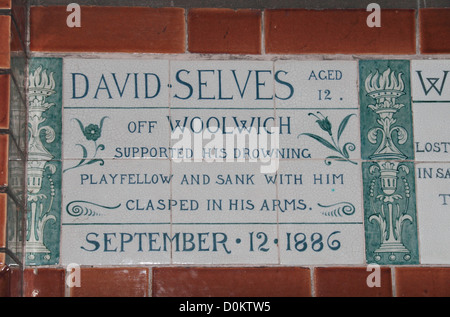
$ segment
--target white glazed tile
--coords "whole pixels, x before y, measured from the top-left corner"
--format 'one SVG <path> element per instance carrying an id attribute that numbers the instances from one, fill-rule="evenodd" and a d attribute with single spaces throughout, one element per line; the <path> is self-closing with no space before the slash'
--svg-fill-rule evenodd
<path id="1" fill-rule="evenodd" d="M 172 166 L 173 177 L 172 198 L 174 200 L 195 198 L 196 202 L 192 203 L 195 208 L 190 208 L 191 202 L 189 202 L 186 210 L 174 209 L 172 219 L 174 223 L 236 223 L 271 223 L 276 224 L 277 218 L 276 209 L 272 208 L 272 202 L 276 197 L 276 185 L 267 183 L 264 175 L 275 175 L 273 174 L 261 174 L 258 163 L 242 162 L 205 163 L 185 162 L 178 163 L 174 162 Z"/>
<path id="2" fill-rule="evenodd" d="M 418 224 L 420 255 L 422 264 L 450 264 L 450 247 L 447 242 L 450 238 L 450 233 L 449 229 L 450 223 L 450 192 L 449 188 L 450 176 L 450 163 L 425 163 L 416 165 L 416 193 L 418 220 Z"/>
<path id="3" fill-rule="evenodd" d="M 80 226 L 63 224 L 63 228 L 61 238 L 62 247 L 61 254 L 61 263 L 64 265 L 75 263 L 86 265 L 124 265 L 147 264 L 170 264 L 171 260 L 171 249 L 170 240 L 166 237 L 170 237 L 170 225 L 142 225 L 138 226 L 128 225 L 106 226 L 102 225 Z"/>
<path id="4" fill-rule="evenodd" d="M 165 250 L 156 251 L 157 247 L 150 247 L 149 232 L 161 233 L 170 231 L 171 211 L 169 207 L 170 193 L 170 160 L 105 160 L 103 165 L 97 164 L 92 164 L 69 170 L 63 173 L 62 233 L 62 258 L 64 263 L 102 264 L 161 263 L 170 263 L 170 250 Z M 74 166 L 70 160 L 64 160 L 63 165 Z M 164 177 L 166 182 L 161 182 Z"/>
<path id="5" fill-rule="evenodd" d="M 450 60 L 417 60 L 412 62 L 412 70 L 411 75 L 414 118 L 414 148 L 417 161 L 450 161 L 450 134 L 447 121 L 448 115 L 448 108 L 450 104 Z"/>
<path id="6" fill-rule="evenodd" d="M 103 164 L 98 163 L 67 170 L 63 173 L 63 222 L 78 223 L 91 223 L 100 222 L 104 223 L 149 222 L 165 222 L 170 221 L 170 209 L 167 201 L 170 197 L 170 183 L 172 179 L 169 160 L 105 160 Z M 75 210 L 78 201 L 85 201 L 91 204 L 81 205 L 85 208 Z M 71 160 L 63 160 L 63 170 L 66 165 L 73 166 Z M 157 199 L 164 199 L 164 204 L 157 204 Z M 153 207 L 149 206 L 149 199 L 154 202 Z"/>
<path id="7" fill-rule="evenodd" d="M 117 107 L 129 109 L 135 107 L 168 107 L 169 95 L 169 62 L 165 60 L 135 59 L 74 59 L 64 58 L 63 101 L 64 107 L 75 107 L 90 108 L 95 107 L 104 108 Z"/>
<path id="8" fill-rule="evenodd" d="M 215 235 L 222 240 L 227 239 L 227 251 L 223 246 L 217 250 L 202 251 L 197 248 L 190 252 L 173 252 L 173 263 L 214 264 L 237 264 L 278 263 L 278 250 L 276 241 L 277 233 L 277 211 L 271 207 L 276 198 L 276 184 L 267 184 L 258 164 L 249 162 L 228 162 L 217 163 L 173 162 L 172 168 L 174 176 L 173 183 L 172 199 L 178 201 L 185 200 L 186 208 L 174 208 L 172 215 L 172 229 L 175 233 L 180 231 L 194 234 L 198 239 L 198 233 L 207 233 L 209 244 Z"/>
<path id="9" fill-rule="evenodd" d="M 304 222 L 319 223 L 342 222 L 360 222 L 362 228 L 363 214 L 361 208 L 362 191 L 361 174 L 361 165 L 354 165 L 347 162 L 333 162 L 330 166 L 319 160 L 311 161 L 281 160 L 277 175 L 278 199 L 286 203 L 284 208 L 279 208 L 279 222 Z M 294 200 L 297 204 L 288 204 Z M 265 178 L 271 178 L 268 174 Z"/>
<path id="10" fill-rule="evenodd" d="M 280 225 L 279 239 L 280 243 L 280 264 L 285 265 L 336 264 L 356 264 L 363 265 L 365 261 L 364 250 L 364 230 L 359 227 L 349 224 L 329 225 L 321 227 L 309 224 L 288 224 L 286 225 Z"/>
<path id="11" fill-rule="evenodd" d="M 64 109 L 63 130 L 64 139 L 63 146 L 63 159 L 70 159 L 95 158 L 110 159 L 165 159 L 170 158 L 170 152 L 168 148 L 170 139 L 170 130 L 168 118 L 169 110 L 165 109 Z M 86 130 L 91 126 L 101 133 L 92 139 L 88 139 Z"/>
<path id="12" fill-rule="evenodd" d="M 448 126 L 449 108 L 450 104 L 442 103 L 413 103 L 414 119 L 414 143 L 415 157 L 417 161 L 450 161 L 450 130 Z"/>
<path id="13" fill-rule="evenodd" d="M 355 162 L 360 158 L 360 150 L 361 144 L 359 118 L 357 110 L 312 110 L 296 109 L 284 110 L 276 109 L 277 124 L 282 124 L 285 126 L 279 126 L 280 139 L 279 146 L 282 151 L 281 158 L 292 159 L 320 159 L 324 160 L 330 157 L 329 161 L 344 160 Z M 347 123 L 339 136 L 339 127 L 345 122 Z M 326 124 L 327 121 L 329 126 L 319 125 L 318 120 Z M 320 141 L 316 138 L 322 138 L 325 141 Z M 347 158 L 344 153 L 348 154 Z"/>
<path id="14" fill-rule="evenodd" d="M 253 111 L 246 109 L 235 110 L 187 109 L 171 109 L 171 119 L 184 121 L 185 116 L 192 118 L 196 117 L 203 122 L 204 133 L 193 133 L 187 137 L 192 143 L 181 141 L 184 136 L 172 139 L 171 147 L 176 148 L 183 146 L 189 148 L 194 152 L 199 141 L 203 148 L 217 147 L 217 155 L 202 153 L 200 159 L 196 157 L 186 160 L 174 159 L 172 163 L 173 180 L 172 199 L 178 201 L 185 200 L 185 208 L 174 208 L 172 216 L 172 232 L 182 232 L 190 237 L 194 236 L 199 245 L 200 233 L 210 247 L 208 251 L 193 247 L 191 251 L 177 251 L 177 247 L 173 248 L 173 262 L 187 264 L 269 264 L 278 263 L 278 244 L 273 242 L 277 235 L 277 210 L 270 210 L 263 205 L 272 205 L 272 201 L 276 199 L 276 185 L 267 183 L 261 171 L 264 167 L 271 167 L 271 160 L 264 160 L 245 154 L 247 149 L 257 149 L 270 146 L 269 138 L 263 139 L 255 133 L 256 144 L 251 143 L 249 135 L 242 129 L 243 133 L 239 133 L 239 129 L 235 129 L 236 136 L 230 139 L 223 128 L 241 128 L 244 121 L 248 129 L 252 120 L 255 128 L 260 117 L 263 122 L 268 118 L 274 118 L 274 109 Z M 219 239 L 226 239 L 227 250 L 222 246 L 213 251 L 214 234 Z M 213 136 L 208 132 L 207 120 L 211 121 L 210 132 L 216 131 L 217 121 L 221 124 L 219 131 Z M 272 246 L 258 248 L 262 243 L 264 236 L 268 236 L 266 244 Z M 238 136 L 244 137 L 238 142 Z M 191 131 L 189 122 L 187 130 Z"/>
<path id="15" fill-rule="evenodd" d="M 247 109 L 233 110 L 191 109 L 171 109 L 170 113 L 171 127 L 171 147 L 175 153 L 173 157 L 174 162 L 203 162 L 207 163 L 234 162 L 242 163 L 247 162 L 260 166 L 261 170 L 270 171 L 276 171 L 275 161 L 271 158 L 276 159 L 276 153 L 271 151 L 275 147 L 278 140 L 276 133 L 271 135 L 277 119 L 274 114 L 274 110 L 251 110 Z"/>
<path id="16" fill-rule="evenodd" d="M 218 224 L 197 226 L 193 225 L 173 224 L 172 229 L 174 234 L 179 233 L 180 244 L 177 247 L 176 240 L 172 245 L 172 252 L 173 264 L 278 264 L 278 249 L 277 226 L 273 224 Z M 188 242 L 181 244 L 184 238 Z"/>
<path id="17" fill-rule="evenodd" d="M 274 84 L 273 63 L 266 61 L 210 61 L 170 61 L 171 89 L 171 107 L 194 108 L 216 107 L 221 108 L 225 107 L 238 108 L 273 108 L 274 104 Z"/>
<path id="18" fill-rule="evenodd" d="M 411 76 L 412 94 L 413 102 L 433 102 L 440 101 L 438 102 L 446 101 L 446 103 L 450 102 L 450 60 L 415 60 L 411 62 Z"/>
<path id="19" fill-rule="evenodd" d="M 356 109 L 358 105 L 357 74 L 357 61 L 277 61 L 275 64 L 275 73 L 277 76 L 278 83 L 275 87 L 276 95 L 276 108 L 320 108 L 324 109 L 341 108 L 351 108 Z"/>
<path id="20" fill-rule="evenodd" d="M 359 264 L 364 262 L 364 231 L 362 201 L 361 167 L 347 162 L 334 162 L 330 165 L 326 165 L 323 161 L 282 160 L 280 164 L 277 177 L 278 189 L 278 199 L 281 207 L 278 211 L 281 263 L 286 264 L 310 264 L 314 263 L 327 264 Z M 296 241 L 299 247 L 295 248 Z"/>

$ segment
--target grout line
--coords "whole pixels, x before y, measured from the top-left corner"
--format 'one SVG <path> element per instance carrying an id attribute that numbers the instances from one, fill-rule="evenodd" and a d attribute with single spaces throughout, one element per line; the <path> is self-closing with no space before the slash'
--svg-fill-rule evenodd
<path id="1" fill-rule="evenodd" d="M 261 45 L 260 44 L 261 51 L 261 55 L 266 55 L 265 40 L 265 10 L 261 10 Z"/>
<path id="2" fill-rule="evenodd" d="M 238 59 L 242 61 L 275 61 L 279 60 L 296 61 L 314 61 L 321 60 L 344 61 L 375 60 L 402 60 L 406 59 L 411 60 L 437 60 L 444 59 L 446 60 L 450 58 L 450 53 L 444 54 L 387 54 L 361 54 L 357 53 L 351 54 L 269 54 L 224 54 L 216 54 L 192 53 L 188 52 L 184 53 L 142 53 L 120 52 L 52 52 L 30 51 L 30 58 L 37 57 L 43 57 L 78 58 L 92 59 L 107 58 L 128 59 L 131 57 L 135 59 L 154 59 L 159 60 L 164 59 L 188 61 L 234 60 Z M 9 69 L 4 70 L 9 72 Z"/>
<path id="3" fill-rule="evenodd" d="M 315 274 L 315 270 L 316 266 L 312 266 L 311 268 L 310 266 L 310 281 L 311 293 L 311 297 L 316 297 L 315 288 L 315 280 L 314 276 Z M 317 267 L 319 267 L 318 265 Z"/>
<path id="4" fill-rule="evenodd" d="M 391 267 L 391 275 L 392 297 L 397 297 L 396 290 L 396 286 L 395 273 L 396 267 Z"/>
<path id="5" fill-rule="evenodd" d="M 70 287 L 68 286 L 66 280 L 67 282 L 68 274 L 69 274 L 67 270 L 65 268 L 64 271 L 64 297 L 70 297 Z"/>
<path id="6" fill-rule="evenodd" d="M 415 15 L 415 23 L 416 41 L 416 55 L 420 55 L 421 48 L 420 45 L 420 22 L 419 18 L 420 4 L 420 0 L 417 0 L 417 9 Z"/>
<path id="7" fill-rule="evenodd" d="M 189 9 L 185 9 L 185 13 L 184 11 L 185 17 L 185 54 L 187 54 L 189 53 L 188 48 L 189 50 L 189 44 L 188 46 L 189 41 L 188 36 L 189 38 L 188 30 L 189 24 L 188 26 L 188 21 Z"/>
<path id="8" fill-rule="evenodd" d="M 148 296 L 146 297 L 153 297 L 153 287 L 152 289 L 153 281 L 153 268 L 151 267 L 147 267 L 149 276 L 148 277 Z"/>

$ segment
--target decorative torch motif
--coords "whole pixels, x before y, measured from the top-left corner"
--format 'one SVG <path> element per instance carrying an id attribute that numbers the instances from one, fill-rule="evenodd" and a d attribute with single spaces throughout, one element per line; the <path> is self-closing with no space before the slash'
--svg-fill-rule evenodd
<path id="1" fill-rule="evenodd" d="M 402 241 L 402 231 L 405 221 L 413 222 L 413 218 L 408 214 L 409 200 L 410 196 L 409 185 L 406 176 L 410 171 L 406 165 L 393 162 L 386 161 L 373 164 L 369 169 L 369 173 L 375 176 L 372 180 L 370 187 L 370 197 L 373 214 L 368 218 L 371 223 L 375 221 L 379 224 L 381 236 L 379 248 L 375 250 L 375 260 L 379 261 L 381 258 L 380 253 L 390 253 L 389 260 L 395 261 L 396 257 L 395 253 L 400 253 L 404 254 L 403 259 L 407 261 L 411 259 L 410 252 L 404 245 Z M 404 174 L 401 178 L 402 187 L 400 190 L 398 182 L 400 174 Z"/>
<path id="2" fill-rule="evenodd" d="M 50 259 L 50 252 L 43 242 L 43 234 L 46 223 L 50 220 L 56 220 L 55 216 L 50 215 L 52 208 L 54 195 L 55 195 L 53 182 L 51 175 L 55 173 L 56 167 L 48 162 L 55 157 L 45 148 L 40 135 L 45 132 L 45 143 L 52 143 L 55 139 L 55 132 L 52 127 L 43 124 L 46 119 L 42 114 L 55 104 L 46 102 L 46 98 L 56 93 L 53 73 L 47 74 L 46 70 L 39 66 L 36 70 L 29 75 L 29 110 L 28 121 L 29 135 L 27 173 L 28 189 L 28 201 L 31 208 L 31 212 L 28 219 L 26 251 L 30 260 L 34 260 L 35 253 L 45 253 L 44 259 Z M 41 191 L 44 180 L 44 172 L 47 168 L 49 172 L 48 180 L 50 185 L 51 198 L 44 195 Z"/>
<path id="3" fill-rule="evenodd" d="M 378 134 L 381 134 L 382 138 L 380 145 L 373 155 L 370 156 L 371 159 L 404 159 L 408 158 L 395 145 L 393 139 L 393 132 L 396 131 L 397 133 L 398 144 L 404 144 L 408 138 L 408 133 L 403 127 L 395 126 L 396 120 L 393 116 L 400 109 L 404 107 L 404 104 L 397 104 L 396 99 L 406 93 L 403 92 L 405 87 L 402 78 L 402 72 L 397 75 L 388 67 L 381 76 L 377 70 L 375 74 L 370 74 L 365 81 L 365 88 L 368 95 L 376 100 L 376 104 L 367 106 L 379 115 L 377 122 L 382 127 L 377 127 L 370 130 L 368 136 L 369 141 L 373 144 L 377 143 Z"/>
<path id="4" fill-rule="evenodd" d="M 380 254 L 387 253 L 389 261 L 399 261 L 398 256 L 402 255 L 403 261 L 410 261 L 412 252 L 404 245 L 402 234 L 405 224 L 414 222 L 409 205 L 410 193 L 410 187 L 408 180 L 410 170 L 406 164 L 388 160 L 403 160 L 408 157 L 398 149 L 397 145 L 404 145 L 408 138 L 408 134 L 405 128 L 396 125 L 397 121 L 393 116 L 406 105 L 397 102 L 397 98 L 405 94 L 405 87 L 401 73 L 396 74 L 388 67 L 381 75 L 378 71 L 369 74 L 365 81 L 365 88 L 368 95 L 377 101 L 375 105 L 368 105 L 378 116 L 376 121 L 379 125 L 369 130 L 367 137 L 372 144 L 377 144 L 380 135 L 381 142 L 375 152 L 368 158 L 379 161 L 373 163 L 369 168 L 370 180 L 370 193 L 369 191 L 371 210 L 368 219 L 372 223 L 376 222 L 380 230 L 380 239 L 379 246 L 374 252 L 374 259 L 379 262 L 382 258 Z M 393 142 L 396 135 L 397 144 Z"/>

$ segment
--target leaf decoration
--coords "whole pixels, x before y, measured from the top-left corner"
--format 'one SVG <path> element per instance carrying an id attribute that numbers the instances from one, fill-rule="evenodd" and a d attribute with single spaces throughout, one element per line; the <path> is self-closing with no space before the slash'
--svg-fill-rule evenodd
<path id="1" fill-rule="evenodd" d="M 82 166 L 86 165 L 90 165 L 95 163 L 99 163 L 100 167 L 104 165 L 104 160 L 96 157 L 99 150 L 101 151 L 105 149 L 105 144 L 97 144 L 97 139 L 101 137 L 101 132 L 105 119 L 109 117 L 105 116 L 100 120 L 99 127 L 95 124 L 90 124 L 86 127 L 95 132 L 95 137 L 92 137 L 91 134 L 86 134 L 86 130 L 83 124 L 79 119 L 75 118 L 74 119 L 78 124 L 82 132 L 85 136 L 87 141 L 93 142 L 95 152 L 91 155 L 91 159 L 87 161 L 89 155 L 88 150 L 84 145 L 80 144 L 75 144 L 81 147 L 82 151 L 82 159 L 78 163 L 78 164 L 72 167 L 65 169 L 63 172 Z"/>
<path id="2" fill-rule="evenodd" d="M 102 129 L 103 123 L 106 118 L 109 118 L 106 116 L 102 118 L 100 122 L 100 126 L 99 124 L 100 128 L 100 132 Z"/>
<path id="3" fill-rule="evenodd" d="M 83 151 L 83 159 L 86 159 L 88 155 L 87 149 L 81 144 L 75 144 L 81 147 Z"/>
<path id="4" fill-rule="evenodd" d="M 323 138 L 317 135 L 309 133 L 303 133 L 300 135 L 306 135 L 320 142 L 320 143 L 334 151 L 339 152 L 339 150 L 329 142 Z"/>
<path id="5" fill-rule="evenodd" d="M 102 167 L 104 164 L 104 160 L 102 159 L 93 159 L 89 161 L 84 165 L 89 165 L 94 163 L 99 162 Z"/>
<path id="6" fill-rule="evenodd" d="M 78 123 L 82 132 L 84 132 L 85 129 L 82 123 L 79 119 L 75 118 L 73 119 L 76 120 Z"/>
<path id="7" fill-rule="evenodd" d="M 316 122 L 320 127 L 320 128 L 328 133 L 331 138 L 331 142 L 318 135 L 310 133 L 301 133 L 298 137 L 305 135 L 310 137 L 317 141 L 326 147 L 340 154 L 341 156 L 332 155 L 327 157 L 325 160 L 325 165 L 331 165 L 331 160 L 340 161 L 345 162 L 346 161 L 356 165 L 357 163 L 350 160 L 349 151 L 353 151 L 357 148 L 353 143 L 347 142 L 341 150 L 339 145 L 339 141 L 348 123 L 350 118 L 356 114 L 350 114 L 345 117 L 340 124 L 338 128 L 337 139 L 337 144 L 333 135 L 332 130 L 332 125 L 330 121 L 322 113 L 319 112 L 317 113 L 324 118 L 322 119 L 312 113 L 307 114 L 311 115 L 317 118 Z"/>
<path id="8" fill-rule="evenodd" d="M 346 127 L 349 120 L 351 116 L 355 115 L 356 114 L 351 114 L 347 116 L 346 116 L 341 123 L 338 129 L 337 139 L 339 143 L 339 141 L 341 136 Z"/>

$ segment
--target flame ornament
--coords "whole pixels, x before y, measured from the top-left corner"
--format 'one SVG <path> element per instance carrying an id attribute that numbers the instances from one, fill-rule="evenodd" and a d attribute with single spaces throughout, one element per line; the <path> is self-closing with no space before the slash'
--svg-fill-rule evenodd
<path id="1" fill-rule="evenodd" d="M 375 105 L 368 105 L 379 117 L 376 122 L 382 127 L 376 127 L 371 129 L 368 134 L 368 139 L 372 144 L 376 144 L 380 135 L 381 137 L 381 142 L 377 150 L 370 157 L 370 159 L 405 159 L 408 157 L 399 150 L 394 142 L 393 134 L 396 132 L 398 144 L 402 145 L 408 140 L 408 132 L 402 127 L 394 125 L 397 121 L 394 117 L 396 112 L 406 105 L 397 103 L 396 99 L 404 94 L 405 85 L 402 79 L 402 73 L 395 74 L 389 67 L 380 75 L 378 71 L 368 76 L 365 81 L 365 88 L 368 95 L 377 101 Z"/>
<path id="2" fill-rule="evenodd" d="M 364 192 L 367 261 L 385 264 L 410 264 L 418 262 L 417 231 L 414 189 L 414 165 L 404 160 L 412 158 L 412 141 L 407 130 L 412 122 L 409 106 L 399 101 L 402 96 L 407 103 L 409 96 L 409 82 L 404 82 L 404 77 L 409 78 L 408 72 L 409 64 L 404 61 L 366 61 L 361 63 L 364 72 L 361 76 L 361 110 L 365 117 L 362 125 L 365 133 L 361 135 L 375 147 L 369 146 L 368 142 L 363 155 L 371 161 L 362 163 L 365 193 Z M 385 70 L 381 71 L 372 69 L 380 66 Z"/>
<path id="3" fill-rule="evenodd" d="M 47 70 L 40 66 L 29 74 L 28 84 L 29 92 L 29 100 L 28 129 L 29 133 L 28 148 L 27 177 L 28 186 L 27 187 L 28 195 L 27 199 L 30 210 L 28 215 L 26 243 L 27 260 L 35 260 L 37 254 L 43 254 L 44 260 L 50 260 L 51 253 L 44 243 L 44 228 L 49 221 L 56 221 L 55 215 L 51 214 L 55 199 L 55 185 L 52 176 L 57 170 L 56 165 L 49 162 L 55 158 L 46 147 L 43 143 L 49 144 L 55 141 L 56 134 L 54 129 L 49 125 L 45 125 L 46 118 L 43 114 L 56 104 L 47 102 L 47 98 L 56 94 L 53 73 L 47 74 Z M 44 194 L 43 188 L 44 182 L 48 187 Z M 43 141 L 40 135 L 44 136 Z"/>

